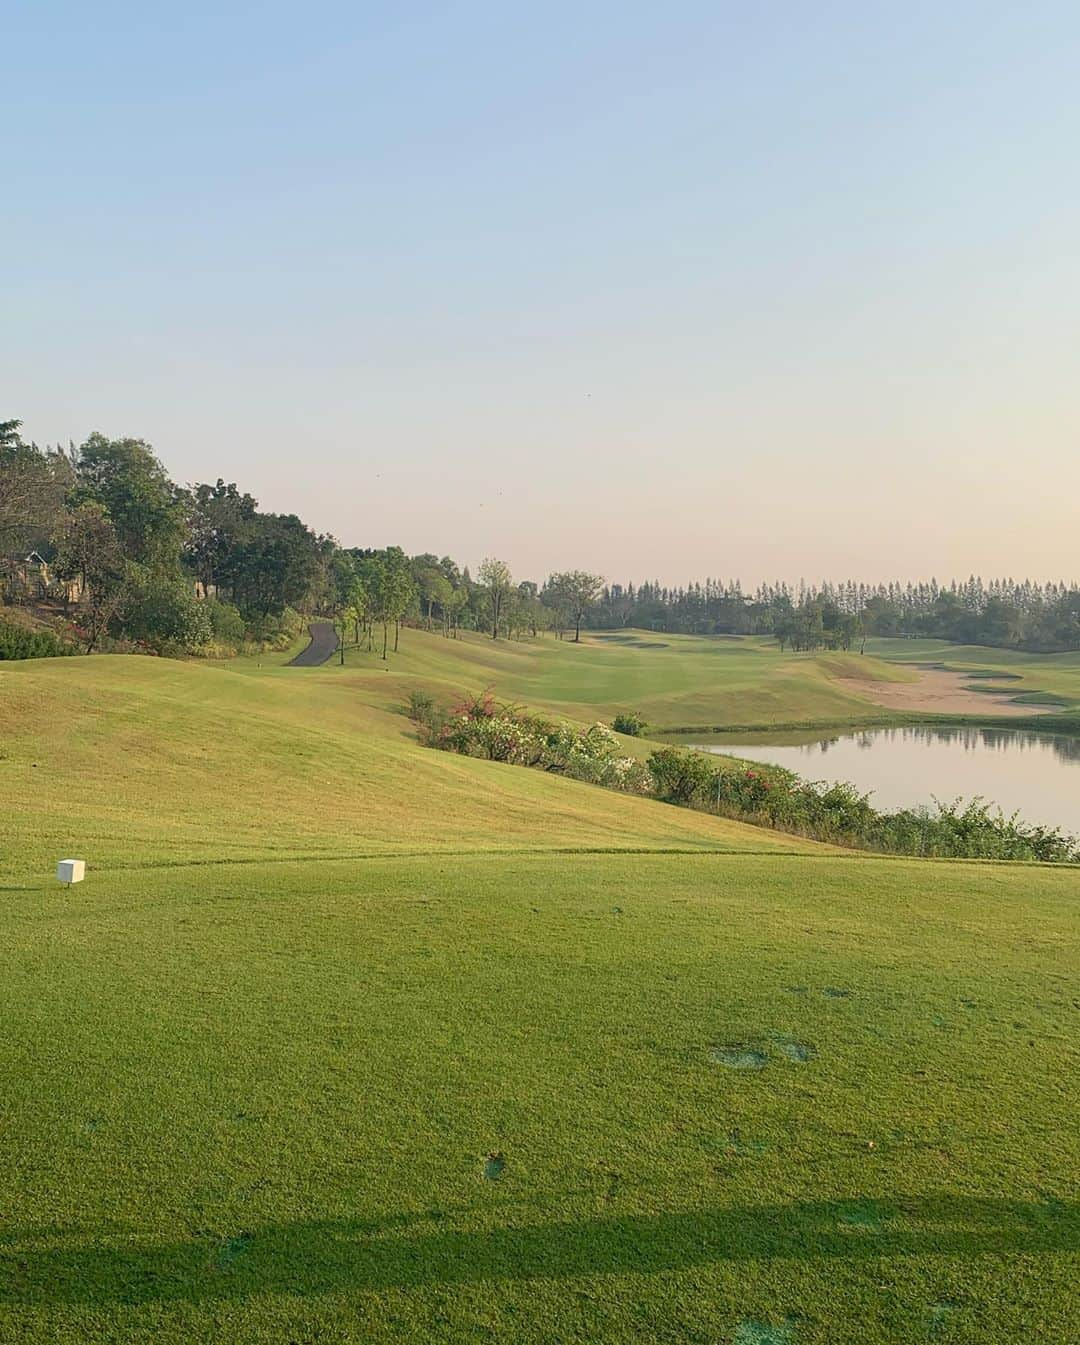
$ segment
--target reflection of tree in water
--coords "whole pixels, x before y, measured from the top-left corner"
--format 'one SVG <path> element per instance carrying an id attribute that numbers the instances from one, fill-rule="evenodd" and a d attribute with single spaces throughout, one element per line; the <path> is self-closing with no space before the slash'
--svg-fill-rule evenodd
<path id="1" fill-rule="evenodd" d="M 859 750 L 868 750 L 882 742 L 920 742 L 930 745 L 937 743 L 958 744 L 966 751 L 975 751 L 981 748 L 1007 752 L 1011 750 L 1051 752 L 1063 761 L 1080 762 L 1080 738 L 1031 730 L 939 725 L 919 725 L 867 730 L 847 735 L 837 734 L 807 745 L 802 749 L 808 754 L 824 755 L 843 741 L 853 741 Z"/>
<path id="2" fill-rule="evenodd" d="M 1065 735 L 1043 733 L 1031 730 L 991 728 L 975 728 L 963 726 L 917 726 L 899 730 L 910 740 L 930 742 L 961 742 L 965 750 L 972 751 L 981 747 L 1001 751 L 1052 751 L 1054 755 L 1065 761 L 1080 761 L 1080 739 Z"/>

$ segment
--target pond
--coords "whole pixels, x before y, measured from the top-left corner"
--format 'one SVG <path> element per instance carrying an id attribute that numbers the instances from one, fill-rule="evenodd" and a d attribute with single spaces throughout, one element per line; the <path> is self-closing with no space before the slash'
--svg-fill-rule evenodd
<path id="1" fill-rule="evenodd" d="M 885 728 L 829 734 L 740 736 L 690 744 L 705 751 L 783 766 L 812 781 L 849 781 L 862 793 L 872 793 L 874 805 L 884 811 L 922 804 L 981 796 L 1008 815 L 1017 811 L 1026 822 L 1057 827 L 1071 834 L 1080 834 L 1080 738 L 1034 731 L 922 725 L 915 727 Z"/>

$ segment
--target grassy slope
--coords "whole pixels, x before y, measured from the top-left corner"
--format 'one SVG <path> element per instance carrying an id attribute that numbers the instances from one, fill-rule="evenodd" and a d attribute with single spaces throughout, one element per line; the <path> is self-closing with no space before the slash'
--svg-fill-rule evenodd
<path id="1" fill-rule="evenodd" d="M 547 776 L 421 749 L 400 710 L 409 676 L 380 668 L 301 670 L 247 663 L 215 666 L 127 656 L 0 665 L 0 778 L 6 824 L 0 851 L 8 868 L 39 872 L 72 847 L 86 852 L 98 868 L 131 863 L 143 868 L 184 859 L 348 856 L 393 851 L 615 847 L 648 848 L 807 849 L 792 838 Z"/>
<path id="2" fill-rule="evenodd" d="M 844 1342 L 1068 1340 L 1078 1314 L 1076 903 L 1076 874 L 1027 866 L 932 864 L 847 855 L 532 773 L 422 752 L 393 708 L 410 684 L 495 686 L 540 704 L 608 710 L 632 676 L 663 707 L 662 678 L 613 666 L 605 648 L 530 654 L 409 634 L 394 671 L 181 665 L 127 657 L 0 667 L 0 798 L 5 814 L 0 1063 L 0 1342 L 681 1341 L 823 1345 Z M 744 713 L 736 687 L 747 670 L 691 648 L 701 686 L 687 673 L 666 702 L 672 716 L 690 699 Z M 94 865 L 86 884 L 65 894 L 45 870 L 74 835 Z M 761 1052 L 761 1070 L 731 1070 L 713 1056 L 725 1046 Z M 648 854 L 540 853 L 597 846 L 683 851 Z M 498 1180 L 485 1177 L 486 1154 L 505 1156 Z"/>
<path id="3" fill-rule="evenodd" d="M 584 636 L 581 644 L 550 639 L 520 643 L 494 642 L 475 634 L 450 642 L 408 631 L 398 667 L 429 682 L 434 690 L 490 685 L 500 694 L 578 719 L 608 718 L 619 709 L 636 708 L 657 728 L 820 719 L 866 719 L 883 714 L 880 708 L 834 684 L 833 676 L 907 680 L 911 672 L 881 660 L 841 654 L 814 656 L 778 652 L 775 643 L 751 639 L 716 640 L 683 636 L 652 637 L 644 633 L 595 634 Z M 351 656 L 363 667 L 367 655 Z"/>

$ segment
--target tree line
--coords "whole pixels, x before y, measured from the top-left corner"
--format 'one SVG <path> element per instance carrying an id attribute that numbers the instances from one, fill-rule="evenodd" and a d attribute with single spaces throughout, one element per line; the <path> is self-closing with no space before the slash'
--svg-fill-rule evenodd
<path id="1" fill-rule="evenodd" d="M 1076 583 L 997 579 L 987 582 L 974 576 L 964 581 L 868 584 L 856 581 L 813 585 L 763 584 L 746 593 L 737 581 L 711 580 L 674 588 L 655 583 L 606 585 L 590 615 L 590 625 L 605 630 L 631 626 L 665 633 L 773 635 L 782 646 L 798 650 L 861 647 L 867 637 L 939 638 L 957 642 L 1047 652 L 1080 649 L 1080 590 Z"/>
<path id="2" fill-rule="evenodd" d="M 177 652 L 225 652 L 248 642 L 274 642 L 298 633 L 300 613 L 334 616 L 342 633 L 385 657 L 398 649 L 402 624 L 411 621 L 455 639 L 460 629 L 482 630 L 497 640 L 551 632 L 579 640 L 585 616 L 603 588 L 601 577 L 577 570 L 551 575 L 543 585 L 515 580 L 505 562 L 487 558 L 474 577 L 448 556 L 408 555 L 397 545 L 379 549 L 342 547 L 333 537 L 313 531 L 297 515 L 262 512 L 255 498 L 231 482 L 176 484 L 145 440 L 91 434 L 82 444 L 41 448 L 23 439 L 19 420 L 0 421 L 0 597 L 69 616 L 71 634 L 87 653 L 105 647 Z M 30 647 L 13 637 L 11 648 Z"/>
<path id="3" fill-rule="evenodd" d="M 403 549 L 343 547 L 330 535 L 316 533 L 296 515 L 261 511 L 254 496 L 225 481 L 179 486 L 145 440 L 91 434 L 80 446 L 41 448 L 23 439 L 19 420 L 0 421 L 0 596 L 11 602 L 39 600 L 63 610 L 82 649 L 143 647 L 161 652 L 226 652 L 247 642 L 282 642 L 300 631 L 299 612 L 334 616 L 342 632 L 385 658 L 398 647 L 403 623 L 421 624 L 454 639 L 463 628 L 512 639 L 548 633 L 580 641 L 582 629 L 642 628 L 666 633 L 769 635 L 791 650 L 862 648 L 867 636 L 928 637 L 1038 651 L 1080 649 L 1080 590 L 1075 584 L 970 578 L 963 582 L 763 584 L 745 593 L 738 581 L 707 580 L 679 587 L 611 583 L 583 569 L 553 573 L 542 584 L 515 578 L 505 561 L 486 558 L 473 575 L 449 556 L 407 555 Z M 41 562 L 32 583 L 26 561 L 33 555 Z"/>

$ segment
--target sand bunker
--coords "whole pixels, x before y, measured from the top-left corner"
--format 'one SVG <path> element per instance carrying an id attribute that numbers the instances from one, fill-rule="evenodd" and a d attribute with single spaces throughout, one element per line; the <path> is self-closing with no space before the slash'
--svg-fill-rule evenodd
<path id="1" fill-rule="evenodd" d="M 891 709 L 958 715 L 1017 717 L 1051 713 L 1059 707 L 1018 704 L 1009 698 L 1016 693 L 1014 688 L 1002 687 L 1000 694 L 970 689 L 971 675 L 940 669 L 919 670 L 917 682 L 875 682 L 852 678 L 835 678 L 836 685 L 862 698 Z"/>

